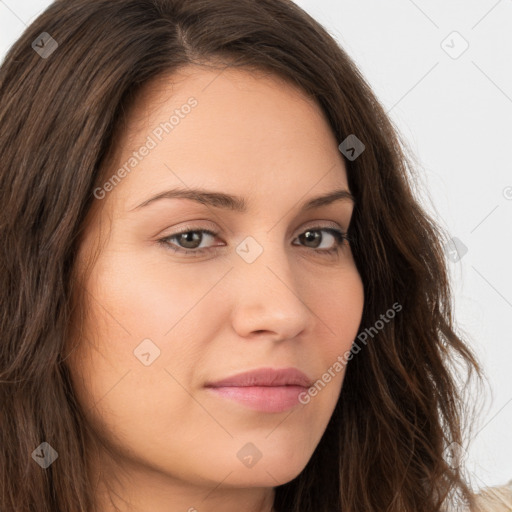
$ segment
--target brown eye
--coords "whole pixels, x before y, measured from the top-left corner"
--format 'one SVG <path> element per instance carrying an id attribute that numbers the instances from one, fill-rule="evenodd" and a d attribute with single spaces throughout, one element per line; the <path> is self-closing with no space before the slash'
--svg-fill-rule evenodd
<path id="1" fill-rule="evenodd" d="M 335 246 L 330 248 L 324 248 L 317 250 L 317 252 L 330 254 L 340 252 L 345 240 L 349 240 L 347 236 L 344 232 L 332 228 L 320 227 L 313 228 L 310 228 L 300 235 L 298 238 L 307 248 L 318 249 L 324 241 L 325 236 L 320 233 L 327 232 L 335 241 Z"/>
<path id="2" fill-rule="evenodd" d="M 164 245 L 168 248 L 176 252 L 182 252 L 188 254 L 200 254 L 216 247 L 199 247 L 206 237 L 202 234 L 207 234 L 206 238 L 209 237 L 215 238 L 218 234 L 208 229 L 191 229 L 187 228 L 180 232 L 161 239 L 158 242 Z"/>
<path id="3" fill-rule="evenodd" d="M 158 242 L 174 252 L 192 255 L 199 255 L 218 248 L 218 246 L 202 247 L 201 246 L 205 239 L 209 237 L 215 239 L 219 234 L 207 229 L 196 229 L 186 228 L 179 232 L 158 240 Z M 344 232 L 330 227 L 314 227 L 307 230 L 297 237 L 301 245 L 314 251 L 321 254 L 328 255 L 337 254 L 342 250 L 344 243 L 348 238 Z M 321 247 L 327 241 L 328 248 Z M 328 233 L 327 237 L 321 233 Z M 334 246 L 332 246 L 332 240 L 334 240 Z"/>

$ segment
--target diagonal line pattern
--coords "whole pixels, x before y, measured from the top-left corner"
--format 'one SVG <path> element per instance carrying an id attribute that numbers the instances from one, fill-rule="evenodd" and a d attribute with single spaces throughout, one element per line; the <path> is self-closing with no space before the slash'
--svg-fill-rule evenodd
<path id="1" fill-rule="evenodd" d="M 88 409 L 90 410 L 97 406 L 114 388 L 115 387 L 122 381 L 131 370 L 128 370 L 101 398 L 91 407 Z"/>
<path id="2" fill-rule="evenodd" d="M 87 292 L 98 305 L 116 322 L 128 335 L 132 336 L 130 332 L 110 313 L 85 287 L 83 289 Z"/>
<path id="3" fill-rule="evenodd" d="M 387 112 L 388 115 L 406 96 L 414 89 L 425 79 L 427 75 L 431 73 L 435 67 L 439 64 L 439 61 L 438 61 L 407 91 Z"/>
<path id="4" fill-rule="evenodd" d="M 503 496 L 498 493 L 495 488 L 492 487 L 487 485 L 484 481 L 475 474 L 472 476 L 475 476 L 479 481 L 482 485 L 480 489 L 480 492 L 486 489 L 487 493 L 491 494 L 498 500 L 506 506 L 508 510 L 512 510 L 512 501 L 506 500 L 508 501 L 505 501 Z"/>
<path id="5" fill-rule="evenodd" d="M 211 490 L 208 493 L 201 501 L 202 501 L 206 500 L 208 496 L 218 488 L 229 476 L 229 475 L 233 473 L 233 471 L 230 471 L 224 478 L 221 482 L 220 482 Z"/>
<path id="6" fill-rule="evenodd" d="M 475 438 L 493 421 L 508 404 L 512 401 L 512 396 L 510 399 L 506 401 L 504 405 L 498 410 L 484 426 L 479 429 L 477 433 L 473 436 L 473 440 Z"/>
<path id="7" fill-rule="evenodd" d="M 499 206 L 498 204 L 487 216 L 483 218 L 481 222 L 470 231 L 470 235 L 474 231 L 490 216 Z"/>
<path id="8" fill-rule="evenodd" d="M 498 291 L 482 274 L 472 265 L 472 267 L 481 277 L 484 281 L 486 281 L 489 286 L 505 301 L 508 305 L 512 307 L 512 305 L 507 298 Z"/>
<path id="9" fill-rule="evenodd" d="M 470 29 L 472 30 L 479 24 L 496 8 L 499 3 L 501 3 L 501 0 L 498 0 L 494 6 L 489 9 L 486 14 L 485 13 L 480 20 Z"/>
<path id="10" fill-rule="evenodd" d="M 474 66 L 494 85 L 511 103 L 512 101 L 512 100 L 496 83 L 496 82 L 491 79 L 474 61 L 471 61 Z"/>
<path id="11" fill-rule="evenodd" d="M 429 20 L 438 30 L 439 28 L 439 27 L 423 10 L 412 0 L 408 0 Z"/>
<path id="12" fill-rule="evenodd" d="M 329 330 L 334 336 L 335 334 L 325 322 L 313 311 L 296 295 L 286 284 L 283 280 L 282 281 L 273 270 L 267 265 L 267 268 L 285 285 L 297 298 L 299 300 L 303 303 L 305 307 L 321 321 Z"/>
<path id="13" fill-rule="evenodd" d="M 207 292 L 182 316 L 164 335 L 165 337 L 192 309 L 196 307 L 199 303 L 207 294 L 211 292 L 211 291 L 227 274 L 232 271 L 234 267 L 231 267 Z"/>
<path id="14" fill-rule="evenodd" d="M 293 413 L 297 409 L 292 409 L 275 427 L 264 437 L 267 438 Z"/>
<path id="15" fill-rule="evenodd" d="M 266 469 L 265 470 L 274 481 L 276 482 L 276 486 L 281 485 L 279 481 Z"/>
<path id="16" fill-rule="evenodd" d="M 164 369 L 175 381 L 204 411 L 225 431 L 230 437 L 234 438 L 234 436 L 215 418 L 197 399 L 178 381 L 165 367 Z"/>
<path id="17" fill-rule="evenodd" d="M 228 63 L 200 92 L 204 92 L 206 88 L 210 86 L 227 68 L 235 67 L 234 64 L 240 61 L 243 57 L 243 55 L 242 55 L 235 59 L 234 63 Z"/>
<path id="18" fill-rule="evenodd" d="M 19 20 L 26 28 L 27 26 L 27 24 L 18 16 L 16 12 L 7 5 L 4 0 L 0 0 L 0 4 L 2 4 Z"/>

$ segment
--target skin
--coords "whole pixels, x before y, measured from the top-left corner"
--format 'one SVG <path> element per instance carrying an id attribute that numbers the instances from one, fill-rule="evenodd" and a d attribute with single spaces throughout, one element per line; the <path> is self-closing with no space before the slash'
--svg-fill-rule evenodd
<path id="1" fill-rule="evenodd" d="M 188 67 L 173 76 L 158 79 L 146 85 L 129 112 L 127 129 L 120 135 L 111 167 L 113 173 L 139 149 L 156 127 L 193 95 L 199 103 L 128 175 L 93 206 L 78 256 L 79 269 L 94 261 L 85 283 L 89 311 L 80 340 L 68 361 L 76 396 L 105 445 L 92 445 L 89 454 L 92 474 L 98 483 L 96 494 L 97 510 L 172 512 L 267 512 L 272 510 L 274 487 L 290 481 L 303 470 L 324 433 L 340 394 L 345 368 L 308 403 L 277 414 L 257 411 L 210 393 L 203 384 L 260 367 L 297 367 L 315 381 L 353 344 L 361 319 L 364 299 L 363 286 L 347 241 L 342 244 L 338 255 L 322 255 L 321 250 L 337 247 L 336 238 L 323 230 L 325 226 L 347 231 L 354 206 L 351 201 L 340 201 L 305 212 L 299 208 L 305 200 L 342 188 L 349 190 L 344 162 L 336 140 L 320 108 L 300 90 L 276 77 L 243 70 Z M 198 186 L 244 197 L 249 208 L 246 213 L 224 210 L 185 199 L 162 199 L 137 209 L 137 205 L 165 190 Z M 195 245 L 211 250 L 199 256 L 176 253 L 156 240 L 173 235 L 185 226 L 219 233 L 214 237 L 200 232 L 186 244 L 177 237 L 169 244 L 186 249 Z M 161 354 L 146 367 L 133 353 L 143 339 L 151 339 Z M 236 252 L 237 246 L 250 235 L 264 251 L 250 264 Z M 253 443 L 261 453 L 261 460 L 247 468 L 236 455 L 246 443 Z M 316 226 L 316 243 L 298 236 Z M 105 487 L 108 481 L 113 491 L 109 498 Z"/>

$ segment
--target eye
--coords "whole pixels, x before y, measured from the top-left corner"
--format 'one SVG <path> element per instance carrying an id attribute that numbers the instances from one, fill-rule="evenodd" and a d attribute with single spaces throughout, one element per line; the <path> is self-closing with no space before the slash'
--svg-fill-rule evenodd
<path id="1" fill-rule="evenodd" d="M 186 227 L 179 232 L 163 238 L 159 239 L 158 243 L 171 250 L 176 253 L 186 254 L 195 256 L 203 254 L 210 251 L 216 250 L 219 246 L 201 247 L 201 244 L 208 238 L 216 238 L 219 233 L 206 229 L 199 229 Z M 320 226 L 316 226 L 308 229 L 296 238 L 302 243 L 306 245 L 305 249 L 310 248 L 315 252 L 327 255 L 337 254 L 341 252 L 346 241 L 349 241 L 349 237 L 344 231 L 330 227 Z M 326 236 L 321 233 L 328 233 Z M 322 248 L 321 245 L 328 246 Z M 334 240 L 334 247 L 332 243 Z"/>
<path id="2" fill-rule="evenodd" d="M 206 238 L 200 234 L 205 234 L 209 237 L 215 237 L 219 234 L 207 229 L 191 229 L 187 227 L 183 230 L 179 232 L 159 240 L 157 241 L 168 248 L 179 253 L 192 254 L 201 254 L 206 251 L 212 250 L 214 248 L 208 248 L 200 247 L 200 243 Z M 175 239 L 180 244 L 184 244 L 184 246 L 182 247 L 171 242 Z"/>
<path id="3" fill-rule="evenodd" d="M 320 227 L 309 228 L 297 238 L 303 243 L 308 244 L 313 244 L 313 249 L 318 249 L 325 241 L 328 247 L 315 251 L 328 254 L 339 253 L 341 250 L 345 241 L 348 241 L 348 237 L 346 233 L 340 230 L 333 228 L 324 227 Z M 335 244 L 333 248 L 329 239 L 334 240 Z M 320 233 L 327 233 L 328 237 L 326 237 Z"/>

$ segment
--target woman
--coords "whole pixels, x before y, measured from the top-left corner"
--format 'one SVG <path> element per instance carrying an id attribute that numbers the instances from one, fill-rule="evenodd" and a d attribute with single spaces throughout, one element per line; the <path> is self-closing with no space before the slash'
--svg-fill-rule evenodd
<path id="1" fill-rule="evenodd" d="M 57 0 L 26 31 L 7 54 L 0 73 L 2 290 L 0 371 L 2 467 L 0 509 L 19 511 L 247 511 L 251 512 L 416 511 L 454 510 L 458 504 L 482 511 L 465 476 L 460 456 L 466 443 L 465 404 L 452 363 L 462 363 L 468 376 L 483 377 L 478 362 L 452 325 L 442 231 L 414 199 L 403 142 L 353 62 L 319 24 L 288 0 Z"/>

